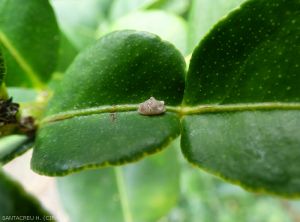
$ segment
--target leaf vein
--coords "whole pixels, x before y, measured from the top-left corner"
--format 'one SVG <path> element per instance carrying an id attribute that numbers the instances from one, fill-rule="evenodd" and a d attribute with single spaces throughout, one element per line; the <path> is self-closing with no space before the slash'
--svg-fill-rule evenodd
<path id="1" fill-rule="evenodd" d="M 22 56 L 20 53 L 14 46 L 3 32 L 0 31 L 0 41 L 5 47 L 12 55 L 18 63 L 25 73 L 32 83 L 34 85 L 39 88 L 44 88 L 44 85 L 38 77 L 37 73 L 33 70 L 33 69 L 26 61 Z"/>
<path id="2" fill-rule="evenodd" d="M 300 103 L 282 103 L 278 102 L 274 103 L 268 102 L 270 103 L 255 103 L 233 104 L 220 105 L 214 104 L 200 105 L 191 107 L 177 106 L 166 106 L 167 112 L 171 112 L 176 113 L 181 116 L 208 113 L 236 112 L 244 111 L 273 110 L 300 110 Z M 108 113 L 120 112 L 137 111 L 139 104 L 123 104 L 125 105 L 102 106 L 75 110 L 63 112 L 48 116 L 41 121 L 41 125 L 52 122 L 60 121 L 68 119 L 75 117 L 95 114 Z"/>

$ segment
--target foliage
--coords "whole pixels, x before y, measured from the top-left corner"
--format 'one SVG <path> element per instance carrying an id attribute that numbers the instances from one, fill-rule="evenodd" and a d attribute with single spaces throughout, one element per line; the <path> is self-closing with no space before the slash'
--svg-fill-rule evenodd
<path id="1" fill-rule="evenodd" d="M 82 221 L 83 212 L 90 211 L 90 222 L 102 217 L 107 221 L 175 221 L 173 212 L 181 212 L 181 221 L 193 221 L 192 200 L 198 202 L 189 191 L 185 191 L 179 175 L 189 181 L 190 170 L 177 159 L 177 137 L 180 137 L 180 150 L 189 162 L 217 176 L 257 193 L 269 193 L 287 197 L 298 197 L 300 193 L 299 177 L 300 173 L 300 129 L 299 50 L 300 0 L 232 0 L 228 1 L 188 0 L 162 0 L 124 1 L 90 0 L 73 3 L 69 0 L 38 1 L 28 0 L 24 5 L 18 0 L 1 0 L 0 5 L 0 65 L 1 103 L 13 102 L 20 105 L 19 112 L 12 117 L 16 120 L 13 127 L 1 118 L 0 161 L 3 165 L 33 146 L 32 169 L 38 173 L 50 176 L 63 176 L 78 171 L 83 171 L 57 180 L 63 202 L 73 221 Z M 148 116 L 137 114 L 138 105 L 152 96 L 166 103 L 166 112 L 160 115 Z M 108 204 L 98 212 L 85 204 L 96 204 L 102 198 L 109 199 Z M 196 197 L 203 198 L 201 192 L 196 190 Z M 135 164 L 111 167 L 139 161 Z M 191 53 L 191 59 L 183 57 Z M 83 192 L 89 186 L 89 194 Z M 71 9 L 76 15 L 68 13 Z M 89 169 L 107 167 L 103 169 Z"/>
<path id="2" fill-rule="evenodd" d="M 39 217 L 41 220 L 49 215 L 39 204 L 36 199 L 29 195 L 25 193 L 23 189 L 16 183 L 1 171 L 0 174 L 0 213 L 1 220 L 7 220 L 18 221 L 23 220 L 24 216 L 33 216 L 37 221 Z M 16 218 L 9 217 L 14 215 Z"/>

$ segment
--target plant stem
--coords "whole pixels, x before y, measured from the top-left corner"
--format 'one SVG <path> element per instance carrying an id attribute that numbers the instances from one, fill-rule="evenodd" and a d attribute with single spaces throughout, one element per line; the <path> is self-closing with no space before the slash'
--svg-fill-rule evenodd
<path id="1" fill-rule="evenodd" d="M 114 167 L 115 176 L 116 176 L 117 185 L 119 193 L 121 206 L 123 214 L 124 220 L 124 222 L 132 222 L 132 216 L 130 210 L 127 193 L 126 194 L 126 189 L 123 176 L 122 168 L 120 167 Z"/>

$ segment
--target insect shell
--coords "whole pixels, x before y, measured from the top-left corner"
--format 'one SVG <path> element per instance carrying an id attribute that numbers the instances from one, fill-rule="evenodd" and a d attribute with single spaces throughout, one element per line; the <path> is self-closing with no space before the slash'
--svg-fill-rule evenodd
<path id="1" fill-rule="evenodd" d="M 150 97 L 150 99 L 149 99 L 144 102 L 140 104 L 139 103 L 138 113 L 142 115 L 158 115 L 163 114 L 166 110 L 165 106 L 164 101 L 160 101 L 155 99 L 154 97 Z"/>

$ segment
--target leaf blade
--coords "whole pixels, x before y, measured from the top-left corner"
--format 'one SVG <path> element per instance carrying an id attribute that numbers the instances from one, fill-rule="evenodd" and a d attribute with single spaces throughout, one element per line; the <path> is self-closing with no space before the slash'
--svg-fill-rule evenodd
<path id="1" fill-rule="evenodd" d="M 183 57 L 172 45 L 149 33 L 134 31 L 120 31 L 107 35 L 77 57 L 64 76 L 61 85 L 50 102 L 47 114 L 39 130 L 36 145 L 34 149 L 32 161 L 32 168 L 39 173 L 50 175 L 63 174 L 86 167 L 101 166 L 108 164 L 119 164 L 138 159 L 143 157 L 143 153 L 152 153 L 163 148 L 173 139 L 179 135 L 180 129 L 178 116 L 171 113 L 149 117 L 138 114 L 137 109 L 139 103 L 153 96 L 159 99 L 163 99 L 167 105 L 175 105 L 181 103 L 183 93 L 185 65 Z"/>
<path id="2" fill-rule="evenodd" d="M 48 124 L 40 130 L 36 142 L 31 166 L 33 170 L 41 174 L 52 175 L 63 175 L 86 168 L 93 168 L 101 166 L 118 165 L 138 160 L 146 154 L 154 153 L 163 148 L 179 135 L 179 121 L 176 115 L 168 114 L 158 117 L 141 116 L 135 112 L 116 113 L 116 119 L 114 122 L 110 114 L 98 114 L 74 118 Z M 54 142 L 52 138 L 55 138 Z M 110 140 L 109 138 L 115 138 Z"/>
<path id="3" fill-rule="evenodd" d="M 73 221 L 80 221 L 88 215 L 89 220 L 93 221 L 99 218 L 106 221 L 155 221 L 166 214 L 177 201 L 179 190 L 179 173 L 178 162 L 174 155 L 176 155 L 175 147 L 171 147 L 155 156 L 149 157 L 135 164 L 117 168 L 114 169 L 110 168 L 98 170 L 86 171 L 60 178 L 57 181 L 59 190 L 63 204 Z M 84 193 L 78 191 L 89 186 L 88 192 Z M 103 200 L 108 200 L 107 204 L 99 205 Z M 89 207 L 86 203 L 92 203 Z"/>
<path id="4" fill-rule="evenodd" d="M 271 193 L 288 197 L 299 196 L 300 191 L 297 180 L 299 174 L 294 167 L 298 164 L 300 143 L 299 139 L 299 94 L 299 76 L 294 74 L 300 72 L 297 60 L 300 56 L 297 50 L 299 31 L 298 25 L 300 21 L 297 11 L 300 7 L 300 1 L 292 1 L 278 0 L 270 2 L 253 0 L 247 2 L 215 26 L 195 50 L 192 57 L 188 74 L 184 98 L 184 105 L 189 107 L 185 108 L 190 116 L 183 116 L 182 150 L 189 161 L 211 172 L 245 187 L 253 191 Z M 285 163 L 294 163 L 293 167 Z"/>
<path id="5" fill-rule="evenodd" d="M 1 47 L 1 44 L 0 47 L 0 85 L 2 85 L 3 80 L 6 73 L 6 69 L 3 55 Z"/>
<path id="6" fill-rule="evenodd" d="M 58 53 L 58 29 L 54 15 L 48 1 L 36 1 L 28 0 L 25 5 L 20 5 L 18 0 L 7 1 L 3 0 L 0 5 L 1 16 L 0 17 L 0 40 L 4 47 L 4 52 L 6 60 L 8 74 L 6 78 L 7 85 L 18 86 L 35 86 L 42 88 L 45 82 L 49 79 L 51 74 L 55 67 Z M 42 52 L 43 56 L 40 56 Z"/>
<path id="7" fill-rule="evenodd" d="M 182 54 L 186 54 L 187 50 L 187 25 L 185 21 L 178 16 L 172 15 L 171 13 L 167 13 L 161 10 L 149 10 L 145 11 L 140 11 L 134 12 L 122 17 L 114 22 L 111 27 L 111 31 L 126 29 L 130 29 L 150 32 L 155 34 L 159 36 L 163 39 L 168 41 L 175 45 L 181 52 Z"/>
<path id="8" fill-rule="evenodd" d="M 229 0 L 225 1 L 221 0 L 212 1 L 208 0 L 192 0 L 191 4 L 191 8 L 189 12 L 188 18 L 189 28 L 189 49 L 193 50 L 199 42 L 209 31 L 214 24 L 218 22 L 218 21 L 232 10 L 240 5 L 240 4 L 246 0 Z"/>
<path id="9" fill-rule="evenodd" d="M 1 170 L 0 173 L 0 196 L 1 194 L 0 203 L 0 214 L 1 218 L 4 218 L 12 216 L 20 217 L 26 215 L 41 217 L 48 216 L 49 218 L 49 214 L 41 206 L 36 199 L 31 196 L 32 195 L 27 194 L 21 186 L 11 179 Z"/>
<path id="10" fill-rule="evenodd" d="M 224 114 L 194 116 L 184 117 L 184 126 L 182 142 L 183 151 L 190 161 L 230 181 L 238 184 L 252 191 L 272 193 L 278 194 L 289 197 L 299 196 L 299 185 L 297 181 L 299 173 L 296 166 L 300 157 L 298 150 L 299 146 L 299 111 L 274 111 L 270 112 L 262 111 L 257 111 L 253 112 L 245 112 L 227 113 L 224 121 Z M 200 124 L 201 130 L 195 130 Z"/>
<path id="11" fill-rule="evenodd" d="M 297 47 L 290 47 L 299 44 L 297 37 L 299 33 L 298 26 L 299 20 L 297 14 L 297 10 L 300 4 L 296 1 L 289 1 L 286 5 L 284 0 L 279 0 L 272 3 L 264 2 L 250 1 L 242 5 L 240 9 L 233 12 L 225 19 L 216 25 L 209 35 L 201 42 L 199 46 L 194 52 L 190 64 L 186 86 L 184 103 L 188 105 L 205 104 L 223 104 L 242 103 L 265 102 L 300 102 L 299 91 L 296 85 L 299 81 L 295 73 L 299 72 L 299 64 L 297 67 L 297 59 L 300 56 Z M 243 26 L 237 26 L 236 23 L 243 23 Z M 251 13 L 259 14 L 257 16 L 251 15 Z M 268 13 L 263 12 L 268 8 Z M 284 62 L 286 58 L 288 61 Z"/>
<path id="12" fill-rule="evenodd" d="M 2 138 L 0 141 L 0 162 L 1 164 L 5 164 L 18 156 L 22 155 L 25 152 L 33 146 L 33 139 L 26 136 L 20 135 L 13 135 Z"/>

